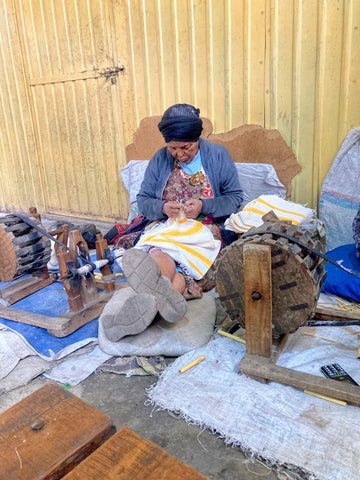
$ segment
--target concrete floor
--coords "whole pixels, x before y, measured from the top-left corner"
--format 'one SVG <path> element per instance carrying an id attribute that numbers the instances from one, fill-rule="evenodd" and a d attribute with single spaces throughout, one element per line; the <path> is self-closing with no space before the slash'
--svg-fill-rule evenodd
<path id="1" fill-rule="evenodd" d="M 157 378 L 152 376 L 135 376 L 127 378 L 123 375 L 108 373 L 98 373 L 92 375 L 78 385 L 71 388 L 71 392 L 109 416 L 117 430 L 124 426 L 128 427 L 145 438 L 152 441 L 171 454 L 200 472 L 212 480 L 257 480 L 262 477 L 268 480 L 297 480 L 304 478 L 294 472 L 283 467 L 271 467 L 243 453 L 240 449 L 225 445 L 224 441 L 207 430 L 188 424 L 182 419 L 177 417 L 171 412 L 154 410 L 151 405 L 144 405 L 147 399 L 146 389 L 156 382 Z M 0 412 L 4 411 L 42 386 L 49 381 L 41 375 L 27 385 L 0 396 Z"/>

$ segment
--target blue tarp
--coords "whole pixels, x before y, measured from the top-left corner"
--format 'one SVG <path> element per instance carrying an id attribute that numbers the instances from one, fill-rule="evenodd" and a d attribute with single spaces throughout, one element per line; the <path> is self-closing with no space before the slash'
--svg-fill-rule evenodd
<path id="1" fill-rule="evenodd" d="M 98 334 L 98 320 L 95 319 L 66 337 L 59 338 L 48 334 L 46 329 L 41 328 L 9 320 L 0 318 L 0 323 L 18 333 L 35 349 L 37 353 L 45 357 L 51 358 L 65 348 L 71 345 L 90 339 L 97 340 Z M 69 310 L 68 298 L 61 282 L 56 282 L 21 300 L 9 308 L 14 308 L 48 316 L 54 317 L 63 312 Z M 17 280 L 12 282 L 0 282 L 0 289 L 7 287 L 27 277 L 24 276 Z M 114 266 L 114 273 L 121 272 L 120 268 L 115 261 Z M 125 281 L 121 276 L 119 281 Z"/>

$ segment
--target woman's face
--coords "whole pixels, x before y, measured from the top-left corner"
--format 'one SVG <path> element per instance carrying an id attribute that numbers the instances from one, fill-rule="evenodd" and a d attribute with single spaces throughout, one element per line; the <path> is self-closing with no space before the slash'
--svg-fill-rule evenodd
<path id="1" fill-rule="evenodd" d="M 183 163 L 189 163 L 194 157 L 198 151 L 199 141 L 193 142 L 170 141 L 166 145 L 172 156 L 177 160 Z"/>

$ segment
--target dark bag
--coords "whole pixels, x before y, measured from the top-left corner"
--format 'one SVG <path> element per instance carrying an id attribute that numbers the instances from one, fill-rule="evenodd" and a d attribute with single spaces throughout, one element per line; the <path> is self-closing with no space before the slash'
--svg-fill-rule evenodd
<path id="1" fill-rule="evenodd" d="M 354 219 L 353 224 L 353 231 L 354 235 L 353 235 L 356 247 L 356 255 L 360 260 L 360 207 Z"/>
<path id="2" fill-rule="evenodd" d="M 88 248 L 94 249 L 97 246 L 95 245 L 96 239 L 96 235 L 101 233 L 94 224 L 90 224 L 79 227 L 79 230 L 81 234 L 88 246 Z"/>

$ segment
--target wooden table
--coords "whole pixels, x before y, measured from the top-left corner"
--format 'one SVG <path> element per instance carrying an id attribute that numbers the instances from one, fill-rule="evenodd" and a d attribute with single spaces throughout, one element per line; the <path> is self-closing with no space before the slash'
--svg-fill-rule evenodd
<path id="1" fill-rule="evenodd" d="M 73 470 L 63 478 L 66 480 L 178 480 L 206 480 L 206 477 L 168 453 L 155 444 L 143 438 L 128 428 L 123 427 L 105 443 Z"/>
<path id="2" fill-rule="evenodd" d="M 64 388 L 50 382 L 0 415 L 0 480 L 28 480 L 59 479 L 95 450 L 115 432 L 114 428 L 109 417 L 95 408 L 78 398 Z"/>

